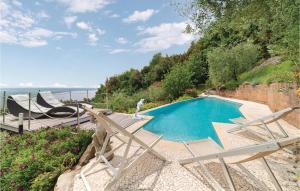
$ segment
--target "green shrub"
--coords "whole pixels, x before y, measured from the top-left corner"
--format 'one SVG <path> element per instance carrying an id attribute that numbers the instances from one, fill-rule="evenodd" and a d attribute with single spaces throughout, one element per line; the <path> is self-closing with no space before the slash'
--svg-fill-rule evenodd
<path id="1" fill-rule="evenodd" d="M 294 65 L 292 61 L 291 60 L 287 60 L 275 65 L 273 64 L 258 68 L 256 68 L 250 71 L 244 73 L 239 76 L 239 83 L 248 82 L 252 84 L 265 84 L 273 82 L 285 82 L 296 81 L 296 78 L 294 74 L 293 75 L 294 69 Z"/>
<path id="2" fill-rule="evenodd" d="M 185 91 L 185 95 L 187 95 L 193 97 L 197 97 L 198 95 L 198 93 L 196 89 L 194 88 L 190 89 L 186 89 Z"/>
<path id="3" fill-rule="evenodd" d="M 113 110 L 113 111 L 122 112 L 126 112 L 130 109 L 128 108 L 134 108 L 136 104 L 135 99 L 134 101 L 133 97 L 127 95 L 127 94 L 120 92 L 116 92 L 110 97 L 109 102 L 110 108 L 114 109 Z"/>
<path id="4" fill-rule="evenodd" d="M 149 102 L 151 103 L 147 103 L 143 105 L 142 110 L 142 111 L 154 108 L 162 105 L 162 103 L 157 103 Z"/>
<path id="5" fill-rule="evenodd" d="M 231 80 L 232 81 L 230 81 L 226 83 L 225 83 L 224 87 L 226 88 L 224 89 L 232 90 L 236 89 L 239 85 L 239 82 Z"/>
<path id="6" fill-rule="evenodd" d="M 163 87 L 165 90 L 169 98 L 174 99 L 184 94 L 184 90 L 191 87 L 192 85 L 191 79 L 192 75 L 191 71 L 190 71 L 188 66 L 183 64 L 177 64 L 172 68 L 171 72 L 167 75 L 163 81 Z"/>
<path id="7" fill-rule="evenodd" d="M 266 80 L 266 83 L 269 84 L 275 82 L 284 82 L 289 83 L 295 81 L 295 77 L 293 72 L 285 71 L 276 71 L 270 75 Z"/>
<path id="8" fill-rule="evenodd" d="M 1 190 L 52 190 L 59 175 L 66 170 L 74 166 L 80 158 L 86 148 L 90 143 L 92 139 L 91 137 L 92 133 L 91 131 L 78 131 L 68 127 L 64 127 L 66 128 L 44 129 L 32 132 L 26 132 L 22 135 L 13 135 L 6 137 L 1 149 L 0 162 L 1 162 L 0 169 L 0 180 Z"/>
<path id="9" fill-rule="evenodd" d="M 194 98 L 192 96 L 188 95 L 184 95 L 178 98 L 174 101 L 172 102 L 177 102 L 186 100 Z"/>
<path id="10" fill-rule="evenodd" d="M 213 86 L 218 87 L 225 85 L 229 81 L 238 81 L 238 75 L 252 68 L 256 62 L 258 58 L 259 54 L 257 46 L 250 43 L 243 43 L 236 46 L 231 49 L 227 49 L 223 47 L 214 49 L 213 51 L 209 52 L 208 56 L 209 68 L 209 72 L 210 80 Z"/>
<path id="11" fill-rule="evenodd" d="M 147 92 L 149 96 L 149 101 L 154 102 L 158 101 L 162 101 L 166 100 L 166 93 L 163 87 L 153 85 L 151 86 L 147 89 Z"/>

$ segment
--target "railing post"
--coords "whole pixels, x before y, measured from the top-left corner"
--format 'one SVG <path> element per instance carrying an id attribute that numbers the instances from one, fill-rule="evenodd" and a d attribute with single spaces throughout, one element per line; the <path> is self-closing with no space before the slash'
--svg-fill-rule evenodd
<path id="1" fill-rule="evenodd" d="M 6 108 L 5 107 L 6 103 L 5 105 L 6 101 L 6 91 L 4 91 L 3 94 L 3 111 L 2 109 L 3 115 L 3 124 L 5 124 L 5 110 Z"/>
<path id="2" fill-rule="evenodd" d="M 108 109 L 108 93 L 106 93 L 106 109 Z"/>
<path id="3" fill-rule="evenodd" d="M 86 93 L 87 93 L 87 102 L 89 102 L 89 98 L 88 89 Z"/>
<path id="4" fill-rule="evenodd" d="M 78 129 L 80 124 L 79 117 L 79 105 L 77 101 L 77 127 Z"/>
<path id="5" fill-rule="evenodd" d="M 18 132 L 19 134 L 23 134 L 23 113 L 19 113 L 18 118 Z"/>
<path id="6" fill-rule="evenodd" d="M 28 120 L 28 129 L 30 130 L 31 116 L 31 93 L 27 94 L 29 95 L 28 98 L 29 96 L 28 104 L 29 102 L 29 106 L 27 107 L 29 107 Z"/>
<path id="7" fill-rule="evenodd" d="M 69 99 L 71 103 L 72 101 L 72 99 L 71 90 L 69 90 Z"/>

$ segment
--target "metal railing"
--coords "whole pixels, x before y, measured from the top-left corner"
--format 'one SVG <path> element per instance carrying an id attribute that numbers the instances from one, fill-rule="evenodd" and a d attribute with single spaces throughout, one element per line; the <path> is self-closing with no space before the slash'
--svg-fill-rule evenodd
<path id="1" fill-rule="evenodd" d="M 80 112 L 79 114 L 80 107 L 80 103 L 79 101 L 84 101 L 89 102 L 93 97 L 89 89 L 84 92 L 85 96 L 82 96 L 83 91 L 71 91 L 71 90 L 68 92 L 64 92 L 54 93 L 55 97 L 62 101 L 67 101 L 76 105 L 76 110 L 77 116 L 76 114 L 77 127 L 81 126 L 80 125 Z M 27 119 L 28 125 L 28 130 L 32 129 L 31 128 L 32 122 L 38 120 L 32 116 L 32 106 L 34 106 L 40 110 L 41 114 L 42 114 L 54 120 L 55 120 L 55 118 L 50 116 L 39 108 L 39 107 L 35 102 L 36 97 L 32 96 L 32 93 L 28 92 L 28 99 L 21 101 L 28 101 L 28 115 Z M 6 120 L 6 115 L 10 114 L 7 108 L 7 100 L 9 99 L 6 91 L 3 91 L 2 102 L 2 122 L 1 126 L 7 126 L 8 124 Z M 24 115 L 23 113 L 19 113 L 18 118 L 18 130 L 14 131 L 22 134 L 23 132 Z M 74 117 L 74 113 L 70 115 L 65 117 L 61 117 L 57 120 L 70 118 Z M 65 94 L 69 94 L 69 99 L 66 99 L 66 98 Z M 44 122 L 38 121 L 42 124 Z M 81 100 L 78 100 L 78 98 L 81 98 Z M 47 127 L 47 124 L 43 124 L 46 125 Z M 81 96 L 78 95 L 80 94 Z"/>

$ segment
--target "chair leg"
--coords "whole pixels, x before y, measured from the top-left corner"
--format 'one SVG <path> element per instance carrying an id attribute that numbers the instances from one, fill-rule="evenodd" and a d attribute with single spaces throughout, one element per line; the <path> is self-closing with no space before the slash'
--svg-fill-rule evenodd
<path id="1" fill-rule="evenodd" d="M 204 177 L 206 180 L 207 181 L 211 184 L 212 184 L 212 186 L 215 190 L 222 191 L 224 190 L 220 185 L 213 177 L 204 164 L 199 161 L 197 161 L 197 162 L 207 177 L 204 176 Z M 194 158 L 196 155 L 194 153 L 188 146 L 184 141 L 183 143 L 186 148 L 190 153 Z"/>
<path id="2" fill-rule="evenodd" d="M 282 191 L 282 189 L 279 183 L 271 169 L 266 160 L 263 156 L 261 159 L 261 161 L 265 167 L 265 168 L 269 175 L 276 189 L 276 190 L 281 191 Z"/>
<path id="3" fill-rule="evenodd" d="M 230 174 L 227 166 L 223 158 L 219 158 L 219 160 L 221 163 L 224 173 L 225 177 L 230 188 L 231 189 L 229 190 L 236 191 L 236 189 L 233 182 L 232 178 Z"/>

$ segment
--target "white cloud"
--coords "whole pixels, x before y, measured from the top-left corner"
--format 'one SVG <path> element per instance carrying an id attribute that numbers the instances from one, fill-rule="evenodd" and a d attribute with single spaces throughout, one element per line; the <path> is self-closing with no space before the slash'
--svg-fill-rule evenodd
<path id="1" fill-rule="evenodd" d="M 26 11 L 18 1 L 0 1 L 1 18 L 0 21 L 0 43 L 7 44 L 12 44 L 19 45 L 27 47 L 35 47 L 44 46 L 48 44 L 48 39 L 58 39 L 64 37 L 62 36 L 67 36 L 76 37 L 77 33 L 72 33 L 57 31 L 59 32 L 49 30 L 44 28 L 34 27 L 38 25 L 41 18 L 50 18 L 45 11 L 41 11 L 36 13 L 32 13 L 31 11 Z M 36 19 L 37 16 L 40 19 Z"/>
<path id="2" fill-rule="evenodd" d="M 23 82 L 18 84 L 20 85 L 18 86 L 23 87 L 33 87 L 33 83 L 31 82 Z"/>
<path id="3" fill-rule="evenodd" d="M 31 15 L 22 13 L 21 11 L 13 11 L 10 17 L 9 16 L 10 25 L 13 27 L 25 29 L 30 28 L 35 22 L 35 21 Z"/>
<path id="4" fill-rule="evenodd" d="M 83 30 L 91 30 L 92 28 L 89 24 L 82 21 L 81 22 L 77 22 L 76 25 L 77 27 Z"/>
<path id="5" fill-rule="evenodd" d="M 71 12 L 77 13 L 94 12 L 102 8 L 110 3 L 110 1 L 108 0 L 57 0 L 58 2 L 63 4 L 63 5 L 67 6 L 67 10 Z"/>
<path id="6" fill-rule="evenodd" d="M 49 86 L 51 87 L 62 88 L 69 87 L 67 85 L 56 82 L 57 83 L 55 83 Z"/>
<path id="7" fill-rule="evenodd" d="M 96 45 L 96 42 L 99 40 L 96 34 L 89 34 L 88 36 L 88 40 L 89 44 L 94 45 Z"/>
<path id="8" fill-rule="evenodd" d="M 104 14 L 109 17 L 112 18 L 118 18 L 121 16 L 118 14 L 114 13 L 110 10 L 106 10 L 105 12 L 104 10 Z"/>
<path id="9" fill-rule="evenodd" d="M 0 43 L 2 43 L 13 44 L 17 42 L 17 38 L 13 35 L 9 34 L 9 33 L 4 31 L 0 31 Z"/>
<path id="10" fill-rule="evenodd" d="M 97 28 L 95 29 L 98 34 L 99 35 L 103 35 L 107 32 L 106 31 L 99 28 Z"/>
<path id="11" fill-rule="evenodd" d="M 121 16 L 117 14 L 112 14 L 110 15 L 109 16 L 109 17 L 114 18 L 119 18 Z"/>
<path id="12" fill-rule="evenodd" d="M 127 44 L 128 42 L 128 40 L 126 38 L 122 37 L 117 37 L 119 38 L 115 39 L 116 42 L 120 44 Z"/>
<path id="13" fill-rule="evenodd" d="M 62 48 L 58 46 L 54 49 L 58 50 L 62 50 Z"/>
<path id="14" fill-rule="evenodd" d="M 20 42 L 20 44 L 26 47 L 30 47 L 31 48 L 35 47 L 39 47 L 47 45 L 49 43 L 45 40 L 44 40 L 32 38 L 33 39 L 26 39 Z"/>
<path id="15" fill-rule="evenodd" d="M 196 38 L 193 34 L 185 33 L 184 32 L 186 27 L 186 23 L 184 22 L 180 22 L 176 23 L 163 23 L 157 26 L 145 28 L 145 29 L 141 31 L 140 35 L 145 35 L 149 36 L 142 39 L 137 43 L 134 45 L 138 46 L 138 51 L 142 52 L 157 51 L 164 50 L 169 48 L 174 45 L 182 45 L 191 42 L 191 41 L 196 39 Z"/>
<path id="16" fill-rule="evenodd" d="M 150 9 L 148 9 L 144 11 L 137 11 L 137 10 L 131 15 L 124 19 L 123 18 L 123 22 L 130 23 L 141 21 L 145 22 L 146 21 L 152 16 L 156 13 L 158 13 L 158 11 L 156 10 Z"/>
<path id="17" fill-rule="evenodd" d="M 22 3 L 20 1 L 14 0 L 11 2 L 16 6 L 21 7 L 22 5 Z"/>
<path id="18" fill-rule="evenodd" d="M 71 28 L 72 24 L 77 20 L 77 16 L 68 16 L 64 18 L 64 21 L 68 28 Z"/>
<path id="19" fill-rule="evenodd" d="M 2 83 L 0 83 L 0 87 L 8 87 L 8 84 Z"/>
<path id="20" fill-rule="evenodd" d="M 113 54 L 121 53 L 128 52 L 131 50 L 127 49 L 115 49 L 113 50 L 112 50 L 108 53 Z"/>
<path id="21" fill-rule="evenodd" d="M 42 18 L 47 19 L 51 17 L 43 10 L 39 12 L 38 11 L 37 16 L 39 18 L 41 18 L 44 19 Z"/>

